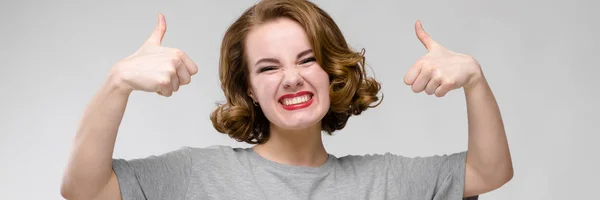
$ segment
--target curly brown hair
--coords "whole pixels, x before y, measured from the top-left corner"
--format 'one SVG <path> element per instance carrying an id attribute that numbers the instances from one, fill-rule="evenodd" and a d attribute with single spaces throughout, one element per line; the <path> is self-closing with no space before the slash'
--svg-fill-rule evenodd
<path id="1" fill-rule="evenodd" d="M 244 51 L 245 38 L 252 27 L 267 23 L 283 17 L 296 21 L 303 27 L 307 34 L 316 59 L 329 76 L 330 83 L 329 90 L 331 106 L 321 122 L 322 130 L 330 135 L 335 131 L 344 128 L 350 116 L 359 114 L 369 108 L 378 106 L 384 98 L 380 99 L 377 95 L 381 87 L 376 80 L 366 75 L 364 49 L 359 52 L 352 51 L 337 25 L 328 14 L 312 2 L 301 0 L 264 0 L 247 9 L 225 32 L 220 51 L 219 72 L 221 84 L 227 102 L 218 105 L 217 109 L 211 113 L 210 118 L 217 131 L 228 135 L 238 141 L 253 144 L 261 144 L 269 140 L 269 127 L 270 123 L 259 107 L 253 105 L 252 99 L 248 96 L 249 78 L 249 70 L 246 63 Z M 376 101 L 380 102 L 372 105 Z"/>

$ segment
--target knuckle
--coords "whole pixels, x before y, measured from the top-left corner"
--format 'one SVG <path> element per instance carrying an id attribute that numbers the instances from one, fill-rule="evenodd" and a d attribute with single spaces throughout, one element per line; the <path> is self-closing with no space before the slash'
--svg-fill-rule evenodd
<path id="1" fill-rule="evenodd" d="M 423 66 L 422 70 L 427 73 L 433 73 L 435 69 L 432 65 L 428 64 L 429 65 L 423 65 Z"/>
<path id="2" fill-rule="evenodd" d="M 158 81 L 157 81 L 160 86 L 166 86 L 170 85 L 170 78 L 166 77 L 161 77 L 163 78 L 159 78 Z"/>
<path id="3" fill-rule="evenodd" d="M 470 62 L 475 60 L 473 56 L 466 54 L 460 54 L 459 57 L 461 60 L 461 61 L 466 62 Z"/>
<path id="4" fill-rule="evenodd" d="M 430 72 L 432 74 L 436 74 L 438 70 L 435 66 L 431 65 L 428 65 L 428 69 L 427 67 L 428 72 Z"/>
<path id="5" fill-rule="evenodd" d="M 170 67 L 165 70 L 167 74 L 167 75 L 171 76 L 175 74 L 176 73 L 176 69 L 171 67 Z"/>
<path id="6" fill-rule="evenodd" d="M 181 63 L 181 59 L 178 58 L 180 57 L 174 57 L 169 59 L 169 63 L 173 66 L 179 66 Z"/>
<path id="7" fill-rule="evenodd" d="M 431 72 L 432 76 L 431 74 L 432 79 L 436 81 L 440 81 L 442 78 L 442 76 L 440 70 L 436 68 L 432 69 L 431 68 Z"/>
<path id="8" fill-rule="evenodd" d="M 448 83 L 451 87 L 452 86 L 456 85 L 456 81 L 452 80 L 448 81 Z"/>
<path id="9" fill-rule="evenodd" d="M 172 51 L 176 57 L 181 57 L 185 55 L 185 53 L 181 50 L 176 48 L 175 47 Z"/>

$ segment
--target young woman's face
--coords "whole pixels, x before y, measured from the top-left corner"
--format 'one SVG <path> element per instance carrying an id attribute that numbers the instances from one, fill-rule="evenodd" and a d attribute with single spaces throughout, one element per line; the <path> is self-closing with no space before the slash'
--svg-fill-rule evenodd
<path id="1" fill-rule="evenodd" d="M 283 18 L 253 28 L 247 35 L 245 46 L 246 57 L 249 70 L 250 82 L 249 95 L 257 102 L 272 126 L 283 129 L 292 130 L 298 130 L 308 128 L 316 125 L 320 126 L 321 120 L 327 112 L 330 104 L 329 95 L 329 80 L 328 75 L 316 61 L 307 36 L 303 28 L 297 22 Z"/>

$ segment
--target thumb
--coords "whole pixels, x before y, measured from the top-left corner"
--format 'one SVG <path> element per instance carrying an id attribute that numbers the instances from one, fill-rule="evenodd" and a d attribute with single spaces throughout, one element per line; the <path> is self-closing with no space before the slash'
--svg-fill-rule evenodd
<path id="1" fill-rule="evenodd" d="M 425 47 L 428 51 L 431 51 L 437 43 L 437 42 L 433 40 L 423 28 L 420 20 L 418 20 L 415 24 L 415 31 L 417 36 L 420 41 Z"/>
<path id="2" fill-rule="evenodd" d="M 147 39 L 146 44 L 161 45 L 161 43 L 166 31 L 166 23 L 165 18 L 163 14 L 159 13 L 158 18 L 158 20 L 157 24 L 150 37 Z"/>

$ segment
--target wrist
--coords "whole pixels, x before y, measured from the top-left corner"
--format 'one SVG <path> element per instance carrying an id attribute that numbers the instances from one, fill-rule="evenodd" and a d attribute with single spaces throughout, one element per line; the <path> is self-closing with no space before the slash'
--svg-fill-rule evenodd
<path id="1" fill-rule="evenodd" d="M 476 70 L 474 70 L 474 72 L 471 76 L 468 82 L 464 86 L 463 88 L 466 90 L 472 90 L 472 89 L 480 86 L 481 85 L 485 85 L 486 83 L 485 77 L 481 68 L 477 62 L 473 59 L 476 64 Z"/>
<path id="2" fill-rule="evenodd" d="M 125 80 L 123 78 L 117 71 L 113 70 L 112 69 L 109 75 L 103 86 L 106 88 L 110 91 L 116 92 L 123 95 L 129 96 L 133 91 L 133 89 L 127 85 Z"/>
<path id="3" fill-rule="evenodd" d="M 468 84 L 463 87 L 465 91 L 466 92 L 470 92 L 476 90 L 477 90 L 480 88 L 485 88 L 485 87 L 487 84 L 487 82 L 484 76 L 480 73 L 481 74 L 475 75 L 477 76 L 472 78 L 474 79 Z"/>

